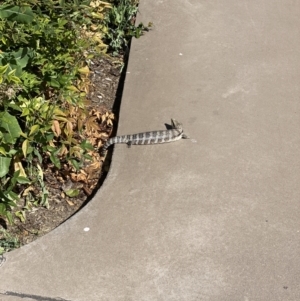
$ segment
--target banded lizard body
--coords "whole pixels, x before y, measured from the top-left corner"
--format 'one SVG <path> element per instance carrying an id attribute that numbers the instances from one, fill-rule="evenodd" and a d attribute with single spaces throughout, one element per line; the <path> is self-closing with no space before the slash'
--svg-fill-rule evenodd
<path id="1" fill-rule="evenodd" d="M 168 130 L 153 131 L 134 134 L 130 135 L 126 135 L 118 136 L 111 138 L 104 144 L 101 151 L 101 155 L 104 155 L 108 147 L 113 144 L 120 143 L 126 143 L 129 147 L 132 145 L 141 145 L 156 144 L 172 142 L 178 140 L 182 139 L 186 139 L 190 138 L 183 132 L 183 124 L 174 119 L 171 119 L 172 128 Z"/>

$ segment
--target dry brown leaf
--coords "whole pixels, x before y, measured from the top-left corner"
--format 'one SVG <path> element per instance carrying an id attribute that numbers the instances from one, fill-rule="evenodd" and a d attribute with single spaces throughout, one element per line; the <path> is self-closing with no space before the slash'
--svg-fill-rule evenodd
<path id="1" fill-rule="evenodd" d="M 19 177 L 20 176 L 27 178 L 27 176 L 20 160 L 19 156 L 14 156 L 13 160 L 14 168 L 15 171 L 20 171 Z"/>
<path id="2" fill-rule="evenodd" d="M 66 202 L 71 206 L 74 206 L 75 204 L 71 201 L 66 198 Z"/>
<path id="3" fill-rule="evenodd" d="M 75 116 L 77 113 L 77 111 L 75 107 L 73 106 L 69 106 L 68 110 L 69 112 L 69 114 L 67 115 L 71 116 Z"/>
<path id="4" fill-rule="evenodd" d="M 81 74 L 81 80 L 79 81 L 77 81 L 77 85 L 80 90 L 81 91 L 82 91 L 88 94 L 89 90 L 91 84 L 89 79 L 87 78 L 89 77 L 83 77 Z"/>
<path id="5" fill-rule="evenodd" d="M 99 171 L 101 166 L 100 162 L 95 162 L 93 163 L 86 168 L 85 169 L 88 174 L 88 179 L 89 179 L 95 175 L 95 173 Z"/>
<path id="6" fill-rule="evenodd" d="M 58 175 L 57 177 L 56 175 L 56 179 L 60 182 L 63 183 L 64 181 L 63 177 L 62 177 Z M 64 169 L 63 174 L 66 173 L 66 175 L 68 175 L 68 171 L 66 169 L 65 171 Z"/>
<path id="7" fill-rule="evenodd" d="M 105 132 L 101 132 L 103 133 L 100 133 L 101 138 L 104 139 L 108 139 L 109 135 Z"/>
<path id="8" fill-rule="evenodd" d="M 81 169 L 80 172 L 81 173 L 87 176 L 87 171 L 86 173 L 85 169 Z"/>
<path id="9" fill-rule="evenodd" d="M 89 137 L 88 142 L 89 140 L 89 144 L 90 142 L 94 147 L 96 145 L 96 141 L 97 141 L 96 137 Z"/>
<path id="10" fill-rule="evenodd" d="M 66 155 L 68 152 L 68 150 L 64 144 L 62 144 L 59 154 L 61 155 L 59 156 L 63 156 Z"/>
<path id="11" fill-rule="evenodd" d="M 94 24 L 93 23 L 90 27 L 92 31 L 94 31 L 98 30 L 98 26 Z"/>
<path id="12" fill-rule="evenodd" d="M 78 119 L 77 122 L 77 126 L 79 131 L 81 131 L 83 127 L 84 122 L 83 121 L 85 120 L 81 119 Z"/>
<path id="13" fill-rule="evenodd" d="M 95 116 L 93 117 L 89 117 L 86 122 L 86 127 L 88 131 L 93 131 L 91 130 L 100 131 L 100 128 L 97 122 L 96 123 L 96 118 Z"/>
<path id="14" fill-rule="evenodd" d="M 70 136 L 73 132 L 73 125 L 70 119 L 66 124 L 67 129 Z M 75 121 L 74 118 L 73 120 Z"/>
<path id="15" fill-rule="evenodd" d="M 101 140 L 98 142 L 98 143 L 97 147 L 100 148 L 101 148 L 103 144 Z"/>
<path id="16" fill-rule="evenodd" d="M 101 123 L 105 123 L 103 122 L 105 121 L 107 116 L 105 115 L 107 114 L 103 114 L 101 117 Z"/>
<path id="17" fill-rule="evenodd" d="M 52 124 L 51 128 L 56 137 L 59 137 L 61 135 L 61 131 L 59 123 L 57 120 L 53 120 L 52 123 Z"/>
<path id="18" fill-rule="evenodd" d="M 30 192 L 30 191 L 34 191 L 34 187 L 32 186 L 27 187 L 23 192 L 22 195 L 23 197 L 27 196 Z"/>
<path id="19" fill-rule="evenodd" d="M 94 161 L 96 162 L 94 162 L 88 166 L 88 172 L 87 170 L 88 174 L 91 170 L 99 170 L 101 165 L 100 162 Z"/>
<path id="20" fill-rule="evenodd" d="M 90 116 L 87 120 L 87 124 L 91 123 L 95 123 L 95 122 L 97 119 L 97 117 L 95 116 Z"/>
<path id="21" fill-rule="evenodd" d="M 94 115 L 96 115 L 98 120 L 102 119 L 101 118 L 102 113 L 100 111 L 96 111 L 95 113 L 94 111 Z"/>
<path id="22" fill-rule="evenodd" d="M 73 182 L 82 182 L 87 183 L 87 175 L 81 173 L 79 174 L 71 173 L 71 178 Z"/>

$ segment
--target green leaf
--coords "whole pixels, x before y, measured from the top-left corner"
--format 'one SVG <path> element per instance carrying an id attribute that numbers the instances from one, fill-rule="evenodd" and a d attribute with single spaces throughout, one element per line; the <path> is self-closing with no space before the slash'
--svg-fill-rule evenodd
<path id="1" fill-rule="evenodd" d="M 57 156 L 56 152 L 54 152 L 50 154 L 50 159 L 51 161 L 55 166 L 56 167 L 60 169 L 61 167 L 60 161 L 58 157 Z"/>
<path id="2" fill-rule="evenodd" d="M 7 157 L 0 156 L 0 178 L 4 177 L 9 171 L 10 164 L 11 162 L 11 158 L 7 158 Z"/>
<path id="3" fill-rule="evenodd" d="M 94 150 L 94 148 L 92 144 L 86 140 L 85 140 L 80 144 L 81 148 L 83 148 L 85 150 Z"/>
<path id="4" fill-rule="evenodd" d="M 5 204 L 1 203 L 0 204 L 0 216 L 5 216 L 6 212 L 6 208 Z"/>
<path id="5" fill-rule="evenodd" d="M 16 84 L 21 83 L 21 80 L 16 76 L 8 76 L 8 80 L 11 82 L 15 83 Z"/>
<path id="6" fill-rule="evenodd" d="M 0 75 L 1 75 L 5 74 L 7 70 L 9 65 L 7 64 L 4 66 L 0 66 Z"/>
<path id="7" fill-rule="evenodd" d="M 60 86 L 60 84 L 58 80 L 53 78 L 51 78 L 49 82 L 48 80 L 49 85 L 54 88 L 59 88 Z"/>
<path id="8" fill-rule="evenodd" d="M 16 214 L 15 215 L 19 218 L 21 222 L 25 222 L 26 218 L 25 213 L 24 211 L 18 211 L 14 213 Z"/>
<path id="9" fill-rule="evenodd" d="M 39 161 L 39 163 L 42 163 L 42 157 L 38 150 L 34 148 L 33 151 L 34 153 L 37 157 Z"/>
<path id="10" fill-rule="evenodd" d="M 8 80 L 18 83 L 22 81 L 17 77 L 22 75 L 22 69 L 26 67 L 30 59 L 31 60 L 34 56 L 34 52 L 31 48 L 27 47 L 22 47 L 17 50 L 18 51 L 4 52 L 0 53 L 0 61 L 2 65 L 7 65 L 8 67 L 6 73 L 8 70 L 8 77 L 7 75 Z"/>
<path id="11" fill-rule="evenodd" d="M 22 108 L 14 103 L 10 103 L 7 105 L 11 108 L 20 112 L 24 111 L 23 110 Z"/>
<path id="12" fill-rule="evenodd" d="M 4 147 L 0 146 L 0 153 L 4 155 L 8 154 L 7 153 Z M 0 164 L 0 166 L 1 166 L 1 165 Z"/>
<path id="13" fill-rule="evenodd" d="M 25 107 L 25 109 L 24 107 L 21 115 L 21 117 L 29 115 L 30 111 L 29 108 Z"/>
<path id="14" fill-rule="evenodd" d="M 29 59 L 32 58 L 34 53 L 32 49 L 30 48 L 25 47 L 23 48 L 19 48 L 19 50 L 15 52 L 11 52 L 10 55 L 11 56 L 16 60 L 17 64 L 17 66 L 21 67 L 22 69 L 27 66 Z"/>
<path id="15" fill-rule="evenodd" d="M 93 158 L 92 156 L 88 154 L 84 154 L 83 157 L 86 159 L 91 161 Z"/>
<path id="16" fill-rule="evenodd" d="M 16 179 L 19 184 L 27 184 L 31 183 L 31 181 L 25 177 L 21 176 L 20 176 Z"/>
<path id="17" fill-rule="evenodd" d="M 31 136 L 37 132 L 39 130 L 40 126 L 37 124 L 32 126 L 30 131 L 29 136 Z"/>
<path id="18" fill-rule="evenodd" d="M 80 167 L 78 163 L 75 159 L 71 159 L 70 161 L 77 171 L 81 168 Z"/>
<path id="19" fill-rule="evenodd" d="M 53 152 L 57 149 L 55 147 L 48 145 L 47 144 L 47 149 L 49 152 Z"/>
<path id="20" fill-rule="evenodd" d="M 23 141 L 22 145 L 22 149 L 24 157 L 26 158 L 29 144 L 29 140 L 27 139 Z"/>
<path id="21" fill-rule="evenodd" d="M 74 197 L 78 196 L 80 191 L 78 190 L 80 189 L 70 189 L 66 191 L 65 190 L 66 195 L 70 197 Z"/>
<path id="22" fill-rule="evenodd" d="M 16 203 L 15 202 L 19 200 L 19 198 L 17 194 L 12 191 L 10 191 L 7 195 L 10 200 L 14 201 L 13 204 L 13 206 L 16 206 Z"/>
<path id="23" fill-rule="evenodd" d="M 11 213 L 12 212 L 6 211 L 6 214 L 5 215 L 8 221 L 12 226 L 13 223 L 13 217 Z"/>
<path id="24" fill-rule="evenodd" d="M 44 176 L 43 173 L 43 171 L 40 165 L 38 164 L 37 163 L 38 175 L 39 179 L 42 181 Z"/>
<path id="25" fill-rule="evenodd" d="M 20 170 L 16 170 L 14 173 L 12 178 L 11 179 L 10 184 L 8 190 L 11 191 L 13 189 L 17 182 L 17 178 L 19 177 L 21 171 Z M 15 197 L 10 198 L 13 200 L 14 198 Z M 9 195 L 8 196 L 9 198 Z"/>
<path id="26" fill-rule="evenodd" d="M 3 202 L 6 207 L 5 208 L 10 206 L 14 206 L 14 203 L 7 197 L 6 192 L 8 191 L 0 191 L 0 200 L 2 203 L 3 205 Z M 0 210 L 0 216 L 1 214 L 1 208 Z M 0 204 L 1 206 L 1 202 Z"/>
<path id="27" fill-rule="evenodd" d="M 7 154 L 10 156 L 14 156 L 17 152 L 17 150 L 12 148 L 11 148 Z"/>
<path id="28" fill-rule="evenodd" d="M 30 7 L 28 6 L 18 7 L 20 6 L 7 5 L 9 6 L 4 6 L 0 7 L 0 18 L 2 19 L 6 19 L 10 21 L 16 21 L 20 23 L 30 23 L 34 20 L 34 15 Z"/>
<path id="29" fill-rule="evenodd" d="M 0 127 L 4 129 L 5 131 L 5 133 L 3 133 L 4 142 L 9 143 L 15 143 L 16 139 L 16 138 L 20 137 L 22 131 L 16 118 L 8 113 L 9 112 L 1 112 L 0 115 Z"/>

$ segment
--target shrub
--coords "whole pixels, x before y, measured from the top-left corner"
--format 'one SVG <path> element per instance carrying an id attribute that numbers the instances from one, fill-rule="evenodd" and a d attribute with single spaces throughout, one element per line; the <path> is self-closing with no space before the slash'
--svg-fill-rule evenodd
<path id="1" fill-rule="evenodd" d="M 93 149 L 91 144 L 82 138 L 83 121 L 86 116 L 84 104 L 89 83 L 89 68 L 87 63 L 94 53 L 101 54 L 111 51 L 115 54 L 125 49 L 131 37 L 138 37 L 148 28 L 141 24 L 134 26 L 134 17 L 137 11 L 136 1 L 126 0 L 113 1 L 110 3 L 101 1 L 67 0 L 4 0 L 0 6 L 0 215 L 12 223 L 14 218 L 10 210 L 17 205 L 20 195 L 25 198 L 32 198 L 31 192 L 33 187 L 39 187 L 39 193 L 34 203 L 48 207 L 47 198 L 48 194 L 43 177 L 44 164 L 52 164 L 54 168 L 60 169 L 64 163 L 79 171 L 84 159 L 90 159 L 88 151 Z M 26 217 L 21 211 L 15 214 L 22 220 Z"/>
<path id="2" fill-rule="evenodd" d="M 67 162 L 78 169 L 82 158 L 87 157 L 87 150 L 91 148 L 90 144 L 84 142 L 74 130 L 80 131 L 78 124 L 79 116 L 72 116 L 73 107 L 82 108 L 76 111 L 84 114 L 83 105 L 86 94 L 82 85 L 86 81 L 89 70 L 86 61 L 91 57 L 87 51 L 92 47 L 98 51 L 105 52 L 108 47 L 101 41 L 101 36 L 105 30 L 103 23 L 103 12 L 112 6 L 108 3 L 102 2 L 91 6 L 89 1 L 46 1 L 32 0 L 30 1 L 4 1 L 0 7 L 0 130 L 0 214 L 12 222 L 11 207 L 15 206 L 19 198 L 20 187 L 37 183 L 43 188 L 42 164 L 46 160 L 50 160 L 56 168 L 61 168 L 61 162 Z M 44 187 L 39 197 L 42 205 L 47 205 L 47 192 Z"/>

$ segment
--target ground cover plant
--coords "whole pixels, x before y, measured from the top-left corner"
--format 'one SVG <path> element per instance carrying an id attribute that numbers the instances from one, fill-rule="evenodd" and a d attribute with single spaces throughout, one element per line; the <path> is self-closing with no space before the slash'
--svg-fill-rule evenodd
<path id="1" fill-rule="evenodd" d="M 115 114 L 110 110 L 116 95 L 124 57 L 131 37 L 138 37 L 148 28 L 141 24 L 136 26 L 134 22 L 137 9 L 136 1 L 129 0 L 109 1 L 58 1 L 24 0 L 14 1 L 7 0 L 1 2 L 0 9 L 0 230 L 0 254 L 20 244 L 16 239 L 21 240 L 21 244 L 29 241 L 48 230 L 30 226 L 43 218 L 36 213 L 56 222 L 49 229 L 55 227 L 80 207 L 87 196 L 92 194 L 101 175 L 101 162 L 98 150 L 111 133 Z M 32 234 L 28 241 L 23 238 Z M 100 100 L 107 97 L 106 102 Z"/>

